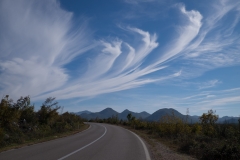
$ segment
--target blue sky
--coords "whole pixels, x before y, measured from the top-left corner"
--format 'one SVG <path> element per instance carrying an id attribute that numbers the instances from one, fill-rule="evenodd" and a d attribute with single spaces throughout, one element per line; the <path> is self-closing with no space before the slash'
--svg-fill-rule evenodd
<path id="1" fill-rule="evenodd" d="M 9 94 L 14 101 L 21 96 L 30 96 L 37 109 L 41 103 L 48 97 L 56 97 L 66 111 L 75 112 L 85 110 L 96 112 L 108 107 L 120 112 L 127 109 L 137 112 L 146 111 L 150 113 L 162 108 L 174 108 L 185 114 L 188 107 L 191 115 L 200 115 L 210 109 L 216 110 L 218 115 L 240 116 L 240 0 L 203 0 L 199 1 L 161 0 L 90 0 L 86 1 L 80 0 L 21 0 L 17 1 L 1 0 L 0 5 L 0 91 L 2 96 Z"/>

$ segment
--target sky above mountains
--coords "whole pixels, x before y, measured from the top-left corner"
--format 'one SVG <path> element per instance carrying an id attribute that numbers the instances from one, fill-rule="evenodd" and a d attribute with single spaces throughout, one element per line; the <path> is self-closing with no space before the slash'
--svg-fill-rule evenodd
<path id="1" fill-rule="evenodd" d="M 119 112 L 127 109 L 137 112 L 146 111 L 150 113 L 162 108 L 174 108 L 185 114 L 188 107 L 191 115 L 200 115 L 210 109 L 216 110 L 218 115 L 240 116 L 240 0 L 203 0 L 199 1 L 163 0 L 90 0 L 86 1 L 80 0 L 21 0 L 17 1 L 1 0 L 0 5 L 0 91 L 2 96 L 8 95 L 15 100 L 21 96 L 30 95 L 32 101 L 36 107 L 48 97 L 56 97 L 60 104 L 64 106 L 64 111 L 76 112 L 82 110 L 99 111 L 109 106 Z"/>

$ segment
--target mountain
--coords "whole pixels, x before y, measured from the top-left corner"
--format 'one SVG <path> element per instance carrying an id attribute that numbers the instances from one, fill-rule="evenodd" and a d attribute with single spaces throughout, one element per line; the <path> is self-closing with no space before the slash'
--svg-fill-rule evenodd
<path id="1" fill-rule="evenodd" d="M 84 114 L 82 113 L 88 114 L 93 113 L 87 110 L 84 111 L 82 111 L 74 113 L 74 114 L 79 115 Z"/>
<path id="2" fill-rule="evenodd" d="M 174 114 L 174 116 L 179 118 L 183 120 L 184 121 L 186 121 L 187 119 L 188 123 L 194 123 L 199 122 L 199 116 L 190 116 L 190 114 L 187 118 L 187 116 L 182 114 L 176 110 L 171 108 L 162 108 L 164 109 L 160 109 L 152 114 L 153 115 L 148 116 L 145 120 L 150 121 L 159 121 L 162 117 L 166 115 L 170 115 L 170 116 Z"/>
<path id="3" fill-rule="evenodd" d="M 220 117 L 217 121 L 216 123 L 221 123 L 219 124 L 228 123 L 240 123 L 238 122 L 239 118 L 240 117 L 235 117 L 223 116 L 225 117 Z M 189 119 L 192 119 L 192 123 L 200 122 L 199 121 L 199 117 L 201 116 L 189 116 Z M 190 120 L 189 122 L 191 122 Z"/>
<path id="4" fill-rule="evenodd" d="M 219 118 L 217 122 L 218 123 L 238 123 L 239 117 L 233 117 L 225 116 L 220 118 Z"/>
<path id="5" fill-rule="evenodd" d="M 151 115 L 152 114 L 147 113 L 149 112 L 144 111 L 142 112 L 140 112 L 139 115 L 140 115 L 139 118 L 145 119 Z"/>
<path id="6" fill-rule="evenodd" d="M 138 113 L 130 111 L 126 109 L 127 110 L 125 110 L 122 112 L 118 114 L 119 119 L 126 120 L 127 120 L 127 116 L 130 112 L 132 115 L 132 116 L 136 117 L 138 119 L 144 119 L 148 117 L 149 115 L 150 117 L 150 114 L 144 111 L 145 112 Z"/>
<path id="7" fill-rule="evenodd" d="M 101 119 L 106 119 L 112 116 L 116 116 L 117 115 L 119 119 L 126 120 L 127 120 L 127 116 L 130 112 L 132 115 L 132 116 L 136 117 L 138 119 L 144 119 L 150 115 L 149 113 L 145 112 L 138 113 L 127 110 L 127 109 L 120 113 L 119 113 L 111 108 L 107 108 L 103 110 L 102 111 L 93 113 L 92 112 L 90 113 L 82 111 L 77 113 L 82 113 L 79 115 L 83 118 L 85 118 L 89 120 L 90 119 L 100 118 Z"/>
<path id="8" fill-rule="evenodd" d="M 130 112 L 133 116 L 133 112 L 128 110 L 127 108 L 126 110 L 125 110 L 122 112 L 118 114 L 118 118 L 123 120 L 127 120 L 127 116 Z"/>
<path id="9" fill-rule="evenodd" d="M 106 118 L 104 119 L 111 117 L 111 116 L 115 116 L 118 115 L 118 112 L 117 112 L 111 108 L 107 108 L 105 109 L 100 112 L 99 113 L 100 116 L 97 118 L 101 118 L 103 119 Z"/>
<path id="10" fill-rule="evenodd" d="M 106 119 L 112 116 L 118 115 L 118 112 L 117 112 L 111 108 L 107 108 L 103 110 L 102 111 L 88 114 L 84 113 L 80 115 L 82 118 L 85 118 L 89 120 L 89 119 L 93 119 L 97 118 L 102 119 Z"/>
<path id="11" fill-rule="evenodd" d="M 169 108 L 162 108 L 164 109 L 160 109 L 153 113 L 153 114 L 146 118 L 147 121 L 159 121 L 161 117 L 165 116 L 166 115 L 173 115 L 173 114 L 177 117 L 182 119 L 186 118 L 185 116 L 180 113 L 176 110 L 171 108 L 167 109 Z"/>
<path id="12" fill-rule="evenodd" d="M 195 116 L 189 116 L 189 118 L 188 122 L 191 123 L 195 123 L 200 122 L 199 119 L 200 116 L 199 116 L 193 115 Z"/>
<path id="13" fill-rule="evenodd" d="M 176 110 L 171 108 L 166 108 L 160 109 L 155 112 L 152 114 L 150 114 L 144 111 L 139 113 L 133 112 L 127 109 L 120 113 L 119 113 L 111 108 L 107 108 L 103 110 L 102 111 L 93 113 L 94 112 L 87 111 L 83 111 L 75 113 L 75 114 L 79 115 L 83 118 L 88 119 L 88 120 L 97 118 L 102 119 L 106 119 L 117 115 L 119 119 L 126 120 L 127 120 L 127 115 L 130 113 L 135 117 L 138 119 L 142 119 L 148 121 L 159 121 L 161 117 L 165 116 L 166 115 L 173 115 L 185 121 L 186 121 L 187 118 L 188 123 L 195 123 L 199 122 L 199 117 L 201 116 L 187 116 L 182 114 Z M 238 121 L 239 117 L 231 117 L 225 116 L 223 117 L 218 119 L 217 123 L 238 123 Z"/>

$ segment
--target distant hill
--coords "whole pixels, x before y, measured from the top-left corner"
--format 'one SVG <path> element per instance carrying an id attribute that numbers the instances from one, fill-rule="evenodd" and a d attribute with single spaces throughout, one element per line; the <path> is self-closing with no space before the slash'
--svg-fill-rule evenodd
<path id="1" fill-rule="evenodd" d="M 180 113 L 176 110 L 171 108 L 167 109 L 168 108 L 162 108 L 164 109 L 159 109 L 159 110 L 155 112 L 151 115 L 146 118 L 147 121 L 159 121 L 162 116 L 167 115 L 172 115 L 174 113 L 175 116 L 183 120 L 186 120 L 187 116 Z M 218 123 L 238 123 L 238 121 L 239 117 L 231 117 L 226 116 L 219 118 L 217 122 Z M 201 116 L 190 116 L 189 114 L 188 119 L 188 123 L 195 123 L 199 122 L 199 117 Z"/>
<path id="2" fill-rule="evenodd" d="M 77 112 L 74 114 L 79 115 L 84 114 L 82 113 L 88 114 L 93 113 L 87 110 L 83 111 Z"/>
<path id="3" fill-rule="evenodd" d="M 141 115 L 138 117 L 144 119 L 145 119 L 151 115 L 152 114 L 147 113 L 149 112 L 144 111 L 137 114 Z"/>
<path id="4" fill-rule="evenodd" d="M 106 119 L 110 117 L 115 116 L 117 115 L 119 119 L 126 120 L 127 120 L 127 115 L 130 113 L 135 117 L 138 119 L 142 119 L 148 121 L 159 121 L 162 116 L 166 115 L 170 115 L 174 114 L 177 117 L 185 121 L 187 119 L 188 121 L 188 123 L 195 123 L 199 122 L 199 116 L 190 116 L 189 114 L 188 119 L 187 116 L 182 114 L 176 110 L 172 108 L 166 108 L 160 109 L 155 112 L 152 114 L 150 114 L 144 111 L 139 113 L 133 112 L 127 109 L 120 113 L 119 113 L 111 108 L 107 108 L 103 110 L 102 111 L 93 113 L 94 112 L 87 111 L 83 111 L 75 113 L 75 114 L 79 115 L 83 118 L 85 118 L 89 120 L 92 119 L 98 118 L 102 119 Z M 238 123 L 238 121 L 239 117 L 231 117 L 225 116 L 218 119 L 217 123 Z"/>
<path id="5" fill-rule="evenodd" d="M 217 122 L 220 123 L 238 123 L 238 121 L 239 117 L 233 117 L 226 116 L 219 118 Z"/>
<path id="6" fill-rule="evenodd" d="M 132 116 L 136 117 L 138 119 L 144 119 L 148 117 L 149 115 L 150 117 L 150 114 L 146 112 L 137 113 L 135 112 L 130 111 L 126 109 L 127 110 L 125 110 L 122 112 L 118 114 L 119 119 L 126 120 L 127 120 L 127 116 L 130 112 L 132 115 Z"/>
<path id="7" fill-rule="evenodd" d="M 111 108 L 107 108 L 103 110 L 102 111 L 88 114 L 84 113 L 80 115 L 82 118 L 85 118 L 89 120 L 90 119 L 96 119 L 94 118 L 104 119 L 104 118 L 106 119 L 112 116 L 118 115 L 118 112 L 117 112 Z"/>
<path id="8" fill-rule="evenodd" d="M 107 108 L 105 109 L 100 112 L 98 112 L 99 116 L 98 118 L 104 119 L 105 117 L 105 119 L 111 117 L 111 116 L 115 116 L 118 115 L 118 112 L 114 110 L 111 108 Z"/>
<path id="9" fill-rule="evenodd" d="M 186 115 L 183 115 L 176 110 L 171 108 L 167 109 L 169 108 L 162 108 L 164 109 L 160 109 L 155 112 L 151 115 L 146 118 L 147 121 L 159 121 L 161 117 L 165 116 L 166 115 L 173 115 L 173 114 L 177 117 L 183 119 L 187 118 L 184 116 Z"/>
<path id="10" fill-rule="evenodd" d="M 179 118 L 183 120 L 184 121 L 186 121 L 187 119 L 188 123 L 194 123 L 199 122 L 199 116 L 190 116 L 189 114 L 187 118 L 187 116 L 182 114 L 176 110 L 171 108 L 162 108 L 164 109 L 159 109 L 159 110 L 153 113 L 153 114 L 146 118 L 147 121 L 159 121 L 161 117 L 165 116 L 166 115 L 173 115 L 174 113 L 174 116 Z"/>
<path id="11" fill-rule="evenodd" d="M 125 110 L 122 112 L 118 114 L 119 119 L 126 120 L 127 119 L 127 115 L 130 113 L 133 114 L 133 112 L 128 110 L 127 108 L 126 110 Z"/>

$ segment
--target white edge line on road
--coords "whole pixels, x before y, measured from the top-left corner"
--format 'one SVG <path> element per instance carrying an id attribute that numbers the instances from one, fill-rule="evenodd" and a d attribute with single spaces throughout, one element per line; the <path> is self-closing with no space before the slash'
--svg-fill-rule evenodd
<path id="1" fill-rule="evenodd" d="M 105 133 L 104 131 L 103 135 L 100 136 L 100 137 L 88 144 L 72 152 L 63 157 L 62 157 L 57 160 L 62 160 L 78 152 L 91 145 L 100 139 L 106 134 L 107 130 L 107 128 L 105 126 L 101 125 L 101 126 L 105 128 Z"/>
<path id="2" fill-rule="evenodd" d="M 151 160 L 148 150 L 145 144 L 139 136 L 133 132 L 129 130 L 127 130 L 136 136 L 140 141 L 141 142 L 144 149 L 145 154 L 146 156 L 146 160 Z"/>

